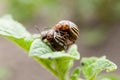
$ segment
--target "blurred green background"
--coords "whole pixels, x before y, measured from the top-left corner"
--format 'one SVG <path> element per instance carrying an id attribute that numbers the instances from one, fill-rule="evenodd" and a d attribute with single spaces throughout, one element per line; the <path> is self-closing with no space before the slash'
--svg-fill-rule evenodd
<path id="1" fill-rule="evenodd" d="M 70 20 L 78 25 L 78 26 L 80 30 L 80 37 L 76 44 L 78 44 L 80 53 L 81 53 L 81 57 L 86 56 L 86 57 L 95 56 L 101 56 L 106 55 L 107 57 L 118 65 L 118 70 L 114 73 L 119 74 L 120 74 L 120 57 L 119 59 L 120 53 L 120 42 L 119 44 L 120 38 L 120 0 L 4 0 L 0 0 L 0 16 L 2 16 L 6 14 L 9 14 L 13 16 L 15 20 L 19 21 L 20 22 L 25 25 L 28 30 L 32 33 L 39 33 L 44 30 L 48 29 L 55 25 L 55 24 L 61 20 Z M 24 52 L 13 44 L 6 40 L 2 38 L 0 38 L 0 45 L 1 43 L 0 50 L 0 65 L 7 65 L 10 69 L 12 75 L 8 78 L 2 78 L 2 80 L 39 80 L 37 79 L 44 80 L 55 80 L 55 78 L 42 68 L 36 62 L 30 58 L 25 54 L 21 54 L 24 53 Z M 79 65 L 79 60 L 78 62 L 77 61 L 75 65 Z M 47 77 L 41 75 L 45 75 L 48 74 Z M 0 75 L 0 80 L 1 80 L 1 76 Z M 6 75 L 7 77 L 7 73 L 6 71 Z M 115 79 L 110 79 L 113 80 Z"/>

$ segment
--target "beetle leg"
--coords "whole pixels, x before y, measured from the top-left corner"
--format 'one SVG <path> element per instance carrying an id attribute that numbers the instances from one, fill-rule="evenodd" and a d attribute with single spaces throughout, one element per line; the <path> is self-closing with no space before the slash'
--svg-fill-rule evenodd
<path id="1" fill-rule="evenodd" d="M 67 43 L 67 45 L 68 47 L 75 43 L 75 41 L 66 41 L 70 43 Z"/>

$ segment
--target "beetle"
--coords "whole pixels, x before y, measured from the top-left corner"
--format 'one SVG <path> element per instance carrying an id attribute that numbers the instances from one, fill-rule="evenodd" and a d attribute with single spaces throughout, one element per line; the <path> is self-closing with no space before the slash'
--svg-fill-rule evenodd
<path id="1" fill-rule="evenodd" d="M 68 40 L 67 43 L 68 47 L 69 46 L 75 43 L 76 39 L 77 40 L 79 36 L 79 30 L 77 26 L 78 25 L 76 25 L 72 22 L 67 20 L 63 20 L 59 22 L 58 21 L 58 25 L 57 23 L 53 28 L 57 33 L 61 34 L 61 36 L 62 36 Z"/>
<path id="2" fill-rule="evenodd" d="M 68 49 L 67 48 L 67 43 L 66 39 L 59 34 L 60 33 L 55 32 L 55 30 L 53 29 L 51 29 L 47 31 L 42 31 L 41 33 L 41 37 L 43 41 L 44 39 L 46 43 L 55 51 L 60 51 Z"/>

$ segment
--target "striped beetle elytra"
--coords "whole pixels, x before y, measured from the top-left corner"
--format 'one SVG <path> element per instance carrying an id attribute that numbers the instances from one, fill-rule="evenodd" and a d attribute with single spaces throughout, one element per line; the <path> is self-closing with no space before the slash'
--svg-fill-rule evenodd
<path id="1" fill-rule="evenodd" d="M 68 45 L 71 45 L 75 43 L 75 41 L 78 39 L 79 36 L 79 29 L 78 28 L 77 25 L 74 24 L 73 22 L 67 20 L 63 20 L 61 21 L 52 28 L 57 32 L 59 32 L 62 36 L 65 36 L 66 38 L 68 38 L 69 42 Z M 65 35 L 66 35 L 66 36 Z"/>
<path id="2" fill-rule="evenodd" d="M 78 38 L 79 34 L 79 30 L 77 26 L 78 25 L 76 25 L 72 22 L 67 20 L 63 20 L 61 21 L 49 30 L 45 31 L 42 31 L 41 34 L 42 40 L 46 40 L 44 41 L 55 51 L 60 51 L 68 49 L 69 46 L 75 43 L 75 42 Z"/>
<path id="3" fill-rule="evenodd" d="M 52 29 L 51 29 L 47 31 L 43 31 L 41 34 L 42 38 L 42 40 L 46 39 L 46 41 L 45 41 L 53 50 L 57 51 L 61 51 L 66 49 L 67 48 L 66 39 L 61 36 Z"/>

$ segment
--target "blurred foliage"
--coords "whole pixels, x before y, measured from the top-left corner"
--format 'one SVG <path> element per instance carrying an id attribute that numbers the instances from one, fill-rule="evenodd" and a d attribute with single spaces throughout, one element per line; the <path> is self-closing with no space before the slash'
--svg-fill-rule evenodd
<path id="1" fill-rule="evenodd" d="M 58 0 L 8 0 L 8 6 L 7 10 L 8 8 L 8 13 L 12 14 L 14 17 L 16 19 L 23 22 L 25 21 L 32 20 L 34 18 L 39 16 L 40 15 L 49 17 L 47 18 L 48 20 L 50 16 L 55 17 L 57 11 L 58 12 L 59 11 L 58 7 L 59 8 L 57 1 Z"/>
<path id="2" fill-rule="evenodd" d="M 89 37 L 94 37 L 91 39 L 86 41 L 90 41 L 85 43 L 89 46 L 95 46 L 101 44 L 103 41 L 104 43 L 105 38 L 113 26 L 115 24 L 119 22 L 120 18 L 120 0 L 75 0 L 77 1 L 71 0 L 72 1 L 66 0 L 6 0 L 7 4 L 8 4 L 6 10 L 7 8 L 7 13 L 8 13 L 12 14 L 15 19 L 22 22 L 28 21 L 26 22 L 36 19 L 39 21 L 38 19 L 43 20 L 43 22 L 49 24 L 58 22 L 59 20 L 64 19 L 68 19 L 73 21 L 79 25 L 81 25 L 78 27 L 82 30 L 86 29 L 89 30 L 87 33 L 84 32 L 86 37 L 82 39 L 86 40 L 88 36 Z M 91 35 L 87 35 L 85 34 L 89 34 L 88 32 L 93 33 L 91 34 L 95 34 L 97 35 L 95 36 Z M 97 29 L 99 33 L 96 34 L 97 31 Z M 93 42 L 97 42 L 95 43 L 93 45 Z M 98 30 L 99 28 L 101 30 Z M 48 26 L 50 25 L 46 25 Z M 96 31 L 94 31 L 95 29 Z M 98 40 L 99 38 L 99 42 Z M 93 29 L 94 27 L 94 30 Z M 84 34 L 83 35 L 84 37 Z"/>
<path id="3" fill-rule="evenodd" d="M 92 20 L 96 20 L 97 20 L 102 23 L 107 24 L 107 23 L 110 24 L 110 22 L 114 22 L 116 18 L 119 18 L 120 20 L 120 16 L 116 15 L 117 14 L 120 12 L 120 1 L 118 0 L 79 0 L 79 9 L 80 15 L 84 18 L 82 19 L 91 20 L 93 19 L 91 18 L 96 18 Z"/>
<path id="4" fill-rule="evenodd" d="M 37 2 L 38 4 L 37 0 L 36 1 L 32 0 L 8 0 L 8 8 L 7 8 L 9 13 L 13 15 L 15 19 L 22 21 L 25 21 L 33 18 L 34 16 L 35 11 L 36 7 Z"/>
<path id="5" fill-rule="evenodd" d="M 90 30 L 87 29 L 82 31 L 81 34 L 82 32 L 81 36 L 81 40 L 83 43 L 85 45 L 89 47 L 93 47 L 99 45 L 105 41 L 106 39 L 106 35 L 104 34 L 107 34 L 105 30 L 102 28 L 101 29 L 101 25 L 99 28 Z M 98 45 L 98 43 L 99 43 L 99 44 Z"/>
<path id="6" fill-rule="evenodd" d="M 76 22 L 81 24 L 82 30 L 83 28 L 85 32 L 86 31 L 86 32 L 82 33 L 84 37 L 83 36 L 83 40 L 85 44 L 85 45 L 90 46 L 95 46 L 99 45 L 104 42 L 107 38 L 107 35 L 112 28 L 116 26 L 112 26 L 115 24 L 119 22 L 120 18 L 119 14 L 120 12 L 120 0 L 79 0 L 78 3 L 79 7 L 78 8 L 78 13 L 74 15 L 77 15 L 78 16 Z M 87 31 L 85 30 L 87 29 Z"/>
<path id="7" fill-rule="evenodd" d="M 52 15 L 55 15 L 51 17 L 55 17 L 56 14 L 57 16 L 63 13 L 64 17 L 68 15 L 71 15 L 68 17 L 70 17 L 77 20 L 79 22 L 83 23 L 89 21 L 97 20 L 99 22 L 103 23 L 107 24 L 105 23 L 111 24 L 109 23 L 116 20 L 114 19 L 120 19 L 120 14 L 119 16 L 120 10 L 120 1 L 118 0 L 75 0 L 77 1 L 72 0 L 68 3 L 69 0 L 34 0 L 36 1 L 32 0 L 6 0 L 8 4 L 7 8 L 8 12 L 10 12 L 15 18 L 19 20 L 23 20 L 23 21 L 27 19 L 28 21 L 31 17 L 32 18 L 39 15 L 39 14 L 36 15 L 37 12 L 43 13 L 45 13 L 41 15 L 46 15 L 48 20 Z M 64 11 L 68 11 L 69 12 L 66 12 Z M 74 16 L 78 15 L 77 16 L 77 17 Z M 64 13 L 65 12 L 65 15 Z"/>

